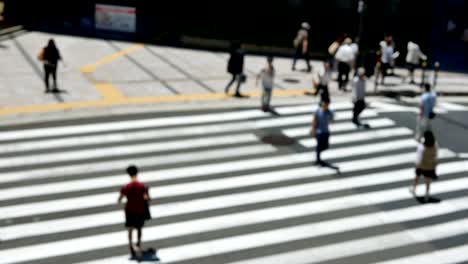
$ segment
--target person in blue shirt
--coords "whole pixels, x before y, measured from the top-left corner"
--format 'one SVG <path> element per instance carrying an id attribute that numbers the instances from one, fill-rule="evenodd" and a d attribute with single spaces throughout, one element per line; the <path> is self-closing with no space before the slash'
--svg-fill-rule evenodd
<path id="1" fill-rule="evenodd" d="M 334 114 L 329 108 L 329 103 L 330 103 L 329 99 L 324 99 L 321 104 L 321 107 L 315 112 L 311 127 L 311 131 L 310 132 L 311 136 L 316 138 L 317 142 L 316 151 L 316 164 L 323 166 L 327 166 L 327 163 L 321 160 L 321 152 L 329 148 L 329 136 L 330 138 L 329 123 L 333 120 Z"/>
<path id="2" fill-rule="evenodd" d="M 433 118 L 434 120 L 435 115 L 434 110 L 435 104 L 436 106 L 437 97 L 436 93 L 432 92 L 430 84 L 425 84 L 425 93 L 423 93 L 421 97 L 420 108 L 420 112 L 418 116 L 416 130 L 416 140 L 419 141 L 426 130 L 427 131 L 431 131 L 431 122 Z"/>

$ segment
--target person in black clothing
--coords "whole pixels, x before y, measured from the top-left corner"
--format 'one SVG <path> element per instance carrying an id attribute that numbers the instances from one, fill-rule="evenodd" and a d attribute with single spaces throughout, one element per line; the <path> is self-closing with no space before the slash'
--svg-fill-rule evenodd
<path id="1" fill-rule="evenodd" d="M 230 88 L 233 83 L 237 80 L 237 85 L 235 95 L 237 97 L 241 97 L 240 90 L 241 83 L 245 81 L 245 75 L 243 74 L 244 60 L 245 53 L 242 48 L 240 43 L 235 42 L 231 44 L 231 49 L 230 58 L 228 64 L 227 71 L 232 75 L 232 79 L 227 85 L 225 89 L 225 93 L 228 94 Z"/>
<path id="2" fill-rule="evenodd" d="M 54 87 L 52 91 L 54 92 L 58 91 L 56 77 L 58 61 L 62 59 L 60 53 L 57 48 L 53 39 L 49 39 L 47 47 L 43 48 L 39 56 L 39 59 L 43 62 L 44 66 L 45 77 L 46 93 L 50 91 L 49 80 L 50 76 L 52 76 L 54 85 Z"/>

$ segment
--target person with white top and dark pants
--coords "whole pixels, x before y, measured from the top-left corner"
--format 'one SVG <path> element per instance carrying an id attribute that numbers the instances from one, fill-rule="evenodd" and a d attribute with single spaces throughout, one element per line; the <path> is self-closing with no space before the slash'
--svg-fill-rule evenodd
<path id="1" fill-rule="evenodd" d="M 384 41 L 380 43 L 381 47 L 381 56 L 380 61 L 381 63 L 380 68 L 381 80 L 381 84 L 384 85 L 384 80 L 387 75 L 389 70 L 392 69 L 392 65 L 394 58 L 394 45 L 392 36 L 386 36 Z M 376 83 L 378 80 L 377 79 L 376 77 Z"/>
<path id="2" fill-rule="evenodd" d="M 270 104 L 272 92 L 274 84 L 275 68 L 274 70 L 273 63 L 273 57 L 268 57 L 267 60 L 267 66 L 261 70 L 257 77 L 256 83 L 258 86 L 258 82 L 260 78 L 262 81 L 263 90 L 261 98 L 262 110 L 267 112 L 270 108 Z"/>
<path id="3" fill-rule="evenodd" d="M 365 68 L 358 68 L 358 75 L 353 78 L 352 89 L 352 100 L 354 105 L 353 112 L 353 117 L 352 121 L 356 126 L 360 127 L 369 128 L 368 124 L 361 124 L 360 119 L 359 121 L 359 116 L 366 107 L 365 97 L 366 91 L 366 83 Z"/>
<path id="4" fill-rule="evenodd" d="M 415 43 L 411 41 L 409 41 L 407 45 L 407 50 L 406 63 L 407 65 L 411 84 L 415 84 L 414 77 L 414 73 L 415 69 L 419 67 L 421 59 L 422 60 L 427 60 L 427 56 L 423 54 L 418 44 Z"/>
<path id="5" fill-rule="evenodd" d="M 321 94 L 320 95 L 320 102 L 322 102 L 326 100 L 330 101 L 330 98 L 328 86 L 331 79 L 331 66 L 330 62 L 324 60 L 323 67 L 319 72 L 318 71 L 317 78 L 313 80 L 313 84 L 315 88 L 315 95 Z"/>
<path id="6" fill-rule="evenodd" d="M 414 195 L 416 195 L 416 189 L 419 182 L 420 177 L 423 176 L 425 180 L 426 186 L 426 192 L 424 201 L 428 203 L 430 196 L 430 186 L 433 180 L 435 180 L 438 178 L 436 173 L 437 157 L 437 152 L 438 148 L 433 133 L 430 131 L 426 131 L 424 134 L 424 140 L 418 144 L 417 151 L 416 165 L 415 176 L 412 188 L 410 188 L 410 192 Z"/>
<path id="7" fill-rule="evenodd" d="M 355 58 L 355 53 L 351 45 L 353 41 L 349 38 L 346 38 L 344 42 L 340 47 L 336 53 L 335 58 L 338 63 L 338 80 L 339 90 L 345 91 L 349 78 L 349 74 L 353 65 Z"/>
<path id="8" fill-rule="evenodd" d="M 423 93 L 421 97 L 420 108 L 420 112 L 417 119 L 416 134 L 416 140 L 419 141 L 422 135 L 421 134 L 432 129 L 431 125 L 431 121 L 435 118 L 434 108 L 437 101 L 437 97 L 436 93 L 432 92 L 430 84 L 425 84 L 425 93 Z"/>

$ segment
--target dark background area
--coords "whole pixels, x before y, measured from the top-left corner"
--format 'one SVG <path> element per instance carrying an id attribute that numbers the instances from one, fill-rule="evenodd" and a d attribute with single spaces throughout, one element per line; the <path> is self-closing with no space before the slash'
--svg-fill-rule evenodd
<path id="1" fill-rule="evenodd" d="M 88 0 L 46 1 L 6 0 L 6 19 L 25 25 L 30 29 L 105 38 L 117 38 L 177 46 L 185 46 L 184 37 L 196 37 L 199 43 L 191 43 L 206 48 L 215 48 L 209 40 L 220 40 L 224 41 L 237 40 L 257 46 L 282 48 L 284 55 L 290 54 L 292 41 L 301 23 L 305 20 L 311 24 L 310 36 L 311 52 L 316 56 L 324 56 L 329 45 L 340 33 L 346 33 L 354 38 L 358 33 L 360 17 L 357 11 L 358 0 L 338 0 L 316 1 L 294 0 L 264 1 L 241 0 L 233 1 L 193 1 L 109 0 L 92 1 Z M 393 34 L 397 45 L 397 50 L 405 51 L 407 41 L 412 38 L 419 43 L 421 47 L 432 59 L 442 61 L 442 67 L 448 69 L 467 70 L 467 44 L 461 40 L 461 35 L 467 26 L 468 0 L 365 0 L 367 7 L 365 12 L 361 48 L 365 50 L 374 50 L 378 48 L 378 43 L 386 32 Z M 94 28 L 94 9 L 96 3 L 111 4 L 137 7 L 137 32 L 133 34 L 97 31 Z M 450 18 L 456 21 L 457 29 L 452 32 L 447 32 L 447 23 Z"/>

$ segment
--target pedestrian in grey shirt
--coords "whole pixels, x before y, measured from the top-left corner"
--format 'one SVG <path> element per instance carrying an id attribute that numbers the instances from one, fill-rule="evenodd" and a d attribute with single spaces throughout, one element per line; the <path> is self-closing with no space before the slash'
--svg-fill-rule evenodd
<path id="1" fill-rule="evenodd" d="M 358 69 L 358 75 L 354 77 L 353 81 L 352 90 L 352 100 L 354 105 L 353 112 L 353 117 L 352 122 L 357 125 L 356 126 L 360 127 L 369 128 L 370 127 L 366 124 L 362 124 L 359 120 L 359 116 L 366 107 L 365 99 L 366 87 L 366 82 L 365 69 L 361 67 L 361 68 Z"/>

